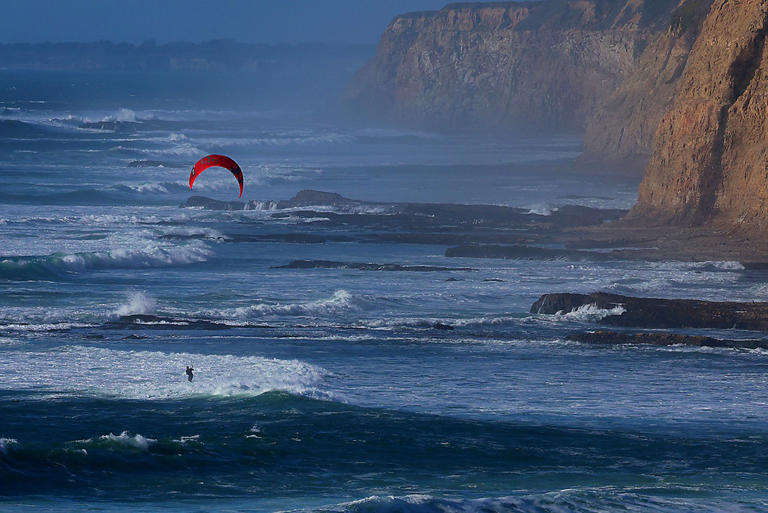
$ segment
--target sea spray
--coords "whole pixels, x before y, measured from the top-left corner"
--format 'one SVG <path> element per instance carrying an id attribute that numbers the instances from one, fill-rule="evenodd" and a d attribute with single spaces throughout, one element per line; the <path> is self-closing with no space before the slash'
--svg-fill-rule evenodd
<path id="1" fill-rule="evenodd" d="M 157 303 L 155 299 L 146 295 L 142 292 L 131 292 L 127 298 L 127 302 L 119 306 L 114 313 L 119 316 L 138 315 L 154 313 Z"/>

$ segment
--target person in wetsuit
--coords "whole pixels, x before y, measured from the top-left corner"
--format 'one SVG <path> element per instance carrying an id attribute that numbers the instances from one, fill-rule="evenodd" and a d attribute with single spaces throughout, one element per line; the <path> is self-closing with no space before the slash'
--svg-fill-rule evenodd
<path id="1" fill-rule="evenodd" d="M 194 369 L 192 367 L 188 366 L 186 366 L 186 371 L 185 371 L 189 382 L 191 382 L 193 379 L 193 373 Z"/>

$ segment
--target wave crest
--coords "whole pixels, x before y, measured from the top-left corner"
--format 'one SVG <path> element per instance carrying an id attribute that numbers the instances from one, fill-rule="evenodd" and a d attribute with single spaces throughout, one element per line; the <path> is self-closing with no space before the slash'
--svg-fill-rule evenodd
<path id="1" fill-rule="evenodd" d="M 128 269 L 187 265 L 206 261 L 213 252 L 202 243 L 171 247 L 161 247 L 154 245 L 147 245 L 143 248 L 138 249 L 118 248 L 110 251 L 67 254 L 56 253 L 48 256 L 32 257 L 11 257 L 0 260 L 0 279 L 20 281 L 53 279 L 71 274 L 79 274 L 92 270 L 123 268 Z"/>
<path id="2" fill-rule="evenodd" d="M 248 318 L 270 316 L 329 316 L 352 311 L 358 311 L 370 308 L 370 301 L 365 298 L 354 296 L 344 289 L 336 290 L 330 298 L 300 303 L 279 303 L 271 304 L 263 303 L 246 307 L 241 307 L 234 310 L 235 317 Z"/>
<path id="3" fill-rule="evenodd" d="M 147 296 L 141 292 L 134 292 L 129 294 L 126 303 L 119 306 L 114 313 L 119 316 L 137 315 L 141 315 L 154 313 L 156 306 L 156 299 Z"/>
<path id="4" fill-rule="evenodd" d="M 157 442 L 157 440 L 145 437 L 140 434 L 136 434 L 132 436 L 126 431 L 122 431 L 118 436 L 111 433 L 97 437 L 83 440 L 76 441 L 75 445 L 88 448 L 89 447 L 107 449 L 125 449 L 143 451 L 147 451 L 151 445 Z"/>
<path id="5" fill-rule="evenodd" d="M 16 390 L 53 390 L 61 392 L 142 400 L 157 400 L 201 396 L 256 396 L 269 392 L 282 392 L 327 400 L 332 395 L 320 387 L 328 373 L 323 368 L 298 360 L 285 360 L 251 356 L 217 355 L 147 351 L 113 350 L 100 347 L 68 346 L 55 351 L 15 352 L 0 360 L 0 375 L 6 376 Z M 115 369 L 130 369 L 130 379 L 116 379 Z M 188 382 L 184 371 L 187 364 L 195 369 L 193 382 Z"/>

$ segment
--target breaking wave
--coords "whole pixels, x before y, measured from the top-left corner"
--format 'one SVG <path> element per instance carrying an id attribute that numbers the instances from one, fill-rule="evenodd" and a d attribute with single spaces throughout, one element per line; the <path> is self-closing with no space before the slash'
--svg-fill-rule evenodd
<path id="1" fill-rule="evenodd" d="M 91 448 L 116 449 L 126 449 L 142 451 L 147 451 L 151 445 L 157 442 L 157 440 L 145 437 L 140 434 L 136 434 L 132 436 L 126 431 L 122 431 L 118 436 L 111 433 L 93 438 L 76 441 L 72 444 L 78 447 Z"/>
<path id="2" fill-rule="evenodd" d="M 608 511 L 621 511 L 637 513 L 669 513 L 683 511 L 694 511 L 700 513 L 743 513 L 757 511 L 756 507 L 765 505 L 763 500 L 753 505 L 745 503 L 721 501 L 699 500 L 694 498 L 654 497 L 632 492 L 609 488 L 605 489 L 566 490 L 551 493 L 513 497 L 470 499 L 451 499 L 417 494 L 398 497 L 392 496 L 373 496 L 363 499 L 315 509 L 311 511 L 327 513 L 391 513 L 395 512 L 410 513 L 478 513 L 485 512 L 508 513 L 562 513 L 566 512 L 601 513 Z"/>
<path id="3" fill-rule="evenodd" d="M 213 355 L 148 351 L 125 351 L 106 349 L 98 347 L 70 346 L 50 351 L 10 353 L 0 361 L 0 371 L 17 390 L 55 390 L 59 392 L 142 400 L 177 399 L 181 397 L 212 396 L 256 396 L 272 391 L 276 391 L 327 399 L 330 395 L 320 388 L 327 372 L 320 367 L 298 360 L 284 360 L 259 357 L 241 357 L 230 355 Z M 130 379 L 115 379 L 115 369 L 132 369 Z M 187 364 L 195 368 L 194 380 L 188 383 L 185 374 Z"/>
<path id="4" fill-rule="evenodd" d="M 596 322 L 601 320 L 607 317 L 621 315 L 627 311 L 622 305 L 618 305 L 610 309 L 599 308 L 596 304 L 585 304 L 569 312 L 559 312 L 555 314 L 555 318 L 569 321 Z"/>
<path id="5" fill-rule="evenodd" d="M 190 264 L 204 262 L 212 253 L 210 249 L 202 243 L 171 247 L 161 247 L 154 245 L 149 245 L 139 249 L 120 248 L 108 251 L 67 254 L 59 253 L 46 256 L 32 257 L 11 257 L 0 260 L 0 279 L 7 280 L 21 281 L 53 279 L 95 270 L 122 268 L 126 269 L 159 267 Z"/>
<path id="6" fill-rule="evenodd" d="M 127 297 L 127 302 L 119 306 L 114 313 L 118 316 L 141 315 L 150 314 L 154 312 L 157 304 L 155 299 L 147 296 L 141 292 L 133 292 Z"/>
<path id="7" fill-rule="evenodd" d="M 300 303 L 260 303 L 252 306 L 236 308 L 233 314 L 239 318 L 249 318 L 271 316 L 330 316 L 342 313 L 367 309 L 371 307 L 371 302 L 368 298 L 354 296 L 345 290 L 339 289 L 329 298 Z"/>
<path id="8" fill-rule="evenodd" d="M 7 454 L 9 448 L 13 447 L 18 445 L 18 440 L 11 438 L 4 438 L 0 437 L 0 454 Z"/>

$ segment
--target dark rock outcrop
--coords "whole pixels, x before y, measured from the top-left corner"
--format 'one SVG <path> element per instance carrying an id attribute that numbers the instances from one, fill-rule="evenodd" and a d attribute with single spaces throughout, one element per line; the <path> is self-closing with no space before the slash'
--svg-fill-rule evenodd
<path id="1" fill-rule="evenodd" d="M 768 340 L 739 340 L 717 339 L 712 337 L 671 333 L 648 332 L 640 333 L 628 333 L 609 331 L 589 331 L 587 332 L 575 333 L 567 336 L 568 340 L 591 344 L 610 345 L 637 345 L 642 344 L 662 346 L 685 345 L 689 346 L 723 348 L 747 349 L 768 348 Z"/>
<path id="2" fill-rule="evenodd" d="M 684 299 L 670 299 L 640 298 L 598 292 L 590 294 L 579 294 L 565 293 L 545 294 L 533 304 L 530 311 L 537 314 L 555 314 L 559 312 L 567 313 L 588 305 L 605 310 L 606 314 L 598 321 L 602 324 L 617 326 L 653 328 L 705 328 L 759 330 L 764 331 L 768 330 L 768 303 L 718 302 Z M 617 307 L 621 307 L 622 313 L 611 313 Z"/>
<path id="3" fill-rule="evenodd" d="M 346 223 L 360 225 L 375 223 L 397 226 L 416 224 L 421 228 L 433 226 L 500 227 L 504 228 L 529 226 L 565 228 L 596 225 L 621 218 L 627 211 L 619 209 L 599 209 L 575 205 L 563 205 L 549 215 L 536 214 L 520 208 L 495 205 L 435 203 L 398 203 L 372 202 L 350 199 L 335 193 L 310 190 L 302 190 L 289 200 L 271 201 L 222 201 L 194 195 L 183 203 L 181 208 L 194 207 L 215 210 L 275 210 L 275 216 L 289 216 L 312 218 L 325 218 L 331 223 Z M 312 206 L 333 209 L 333 212 L 312 210 Z M 292 212 L 279 212 L 290 208 Z"/>
<path id="4" fill-rule="evenodd" d="M 541 2 L 519 2 L 452 4 L 438 11 L 406 14 L 395 18 L 382 36 L 376 57 L 357 74 L 346 94 L 346 104 L 351 112 L 376 119 L 443 129 L 530 129 L 534 127 L 581 130 L 586 119 L 634 68 L 646 45 L 668 26 L 670 16 L 681 0 L 546 0 Z"/>

